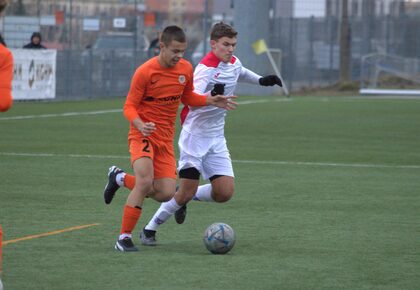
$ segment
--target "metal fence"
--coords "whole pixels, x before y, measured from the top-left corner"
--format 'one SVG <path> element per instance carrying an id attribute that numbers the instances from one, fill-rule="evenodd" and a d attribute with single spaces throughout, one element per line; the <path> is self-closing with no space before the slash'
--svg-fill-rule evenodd
<path id="1" fill-rule="evenodd" d="M 57 98 L 64 99 L 84 98 L 88 99 L 93 98 L 104 97 L 123 96 L 127 93 L 132 75 L 137 67 L 146 60 L 147 56 L 143 51 L 135 51 L 131 50 L 127 55 L 121 55 L 118 51 L 72 50 L 63 50 L 57 52 L 57 73 L 56 94 Z"/>
<path id="2" fill-rule="evenodd" d="M 270 47 L 281 50 L 281 64 L 283 76 L 291 90 L 329 86 L 337 83 L 339 75 L 339 20 L 333 17 L 328 18 L 310 18 L 304 19 L 288 18 L 277 19 L 273 32 L 269 41 Z M 125 54 L 120 51 L 69 50 L 58 51 L 57 76 L 57 98 L 88 98 L 125 95 L 130 85 L 130 79 L 137 66 L 147 60 L 150 55 L 142 50 L 134 51 L 130 50 Z M 385 17 L 372 20 L 372 28 L 367 35 L 364 31 L 365 27 L 362 19 L 351 19 L 351 77 L 353 81 L 359 81 L 361 76 L 361 62 L 363 56 L 372 53 L 380 53 L 410 58 L 420 58 L 420 19 L 414 17 L 400 18 Z M 192 51 L 190 49 L 185 57 L 190 60 Z"/>
<path id="3" fill-rule="evenodd" d="M 270 41 L 270 46 L 282 49 L 282 70 L 285 78 L 289 83 L 289 88 L 296 89 L 304 87 L 316 87 L 334 84 L 338 82 L 339 73 L 339 19 L 335 17 L 327 18 L 309 18 L 305 19 L 283 18 L 277 20 Z M 363 56 L 373 53 L 379 53 L 409 58 L 420 58 L 420 17 L 392 17 L 373 17 L 368 27 L 363 18 L 350 18 L 351 36 L 350 40 L 351 60 L 351 78 L 355 81 L 360 80 L 361 72 L 361 61 Z"/>
<path id="4" fill-rule="evenodd" d="M 145 49 L 147 41 L 156 34 L 157 27 L 148 28 L 142 27 L 143 19 L 139 16 L 127 16 L 127 25 L 125 32 L 132 33 L 137 44 L 132 48 L 110 50 L 86 49 L 86 45 L 91 44 L 102 34 L 111 29 L 113 17 L 103 13 L 97 16 L 102 22 L 99 32 L 86 31 L 82 30 L 84 15 L 72 15 L 73 28 L 67 24 L 60 27 L 39 27 L 49 43 L 59 42 L 64 45 L 58 47 L 56 96 L 61 99 L 124 96 L 129 89 L 131 77 L 138 66 L 151 56 Z M 340 18 L 336 16 L 300 18 L 290 17 L 270 17 L 266 20 L 270 22 L 267 43 L 276 53 L 283 77 L 291 90 L 328 86 L 338 83 L 339 69 Z M 387 15 L 349 16 L 351 57 L 350 64 L 352 81 L 359 81 L 361 76 L 361 61 L 363 56 L 374 53 L 378 53 L 416 59 L 420 59 L 420 15 L 413 13 L 391 13 Z M 189 47 L 185 57 L 192 62 L 192 55 L 197 44 L 205 39 L 204 33 L 215 20 L 210 17 L 205 30 L 203 20 L 197 21 L 197 15 L 184 18 L 189 20 L 184 25 L 189 40 Z M 68 45 L 69 37 L 73 38 L 74 45 Z M 246 66 L 247 56 L 240 56 Z M 240 19 L 233 19 L 233 23 L 240 21 Z M 157 20 L 165 16 L 158 15 Z"/>
<path id="5" fill-rule="evenodd" d="M 115 50 L 98 50 L 90 49 L 88 50 L 61 50 L 57 52 L 57 61 L 56 72 L 57 70 L 56 97 L 59 99 L 85 99 L 124 96 L 126 95 L 130 86 L 131 79 L 137 67 L 149 59 L 151 55 L 148 51 L 140 50 L 123 49 Z M 185 56 L 190 59 L 190 52 Z"/>

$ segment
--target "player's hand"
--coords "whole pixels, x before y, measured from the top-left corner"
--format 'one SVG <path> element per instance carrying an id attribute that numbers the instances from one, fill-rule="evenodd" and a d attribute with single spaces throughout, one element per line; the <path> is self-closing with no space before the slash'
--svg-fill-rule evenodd
<path id="1" fill-rule="evenodd" d="M 219 83 L 217 83 L 217 85 L 216 83 L 211 91 L 211 96 L 222 95 L 224 94 L 224 90 L 225 84 Z"/>
<path id="2" fill-rule="evenodd" d="M 278 85 L 281 87 L 282 87 L 282 83 L 279 77 L 275 75 L 268 75 L 259 79 L 259 84 L 262 86 L 273 86 L 277 84 Z"/>
<path id="3" fill-rule="evenodd" d="M 145 122 L 147 123 L 142 123 L 144 124 L 141 129 L 140 132 L 146 137 L 151 135 L 156 129 L 155 123 L 151 122 Z"/>
<path id="4" fill-rule="evenodd" d="M 151 135 L 156 129 L 155 123 L 151 122 L 144 122 L 138 118 L 132 121 L 134 126 L 142 133 L 142 135 L 146 137 Z"/>
<path id="5" fill-rule="evenodd" d="M 232 99 L 234 99 L 238 97 L 236 96 L 232 96 L 216 95 L 216 96 L 207 98 L 207 104 L 226 109 L 227 110 L 232 110 L 236 108 L 238 104 Z"/>

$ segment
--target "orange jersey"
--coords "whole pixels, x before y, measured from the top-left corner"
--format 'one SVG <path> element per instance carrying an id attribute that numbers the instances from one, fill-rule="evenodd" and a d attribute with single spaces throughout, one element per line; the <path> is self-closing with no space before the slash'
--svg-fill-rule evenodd
<path id="1" fill-rule="evenodd" d="M 11 92 L 12 88 L 13 70 L 13 58 L 12 54 L 8 48 L 0 44 L 0 111 L 7 111 L 12 104 L 12 97 Z"/>
<path id="2" fill-rule="evenodd" d="M 191 64 L 182 58 L 174 67 L 169 68 L 165 68 L 160 65 L 158 61 L 158 57 L 154 57 L 146 62 L 137 69 L 133 77 L 124 107 L 124 115 L 130 122 L 138 117 L 144 122 L 154 122 L 156 126 L 156 130 L 147 138 L 157 143 L 164 142 L 168 142 L 172 143 L 174 139 L 176 117 L 180 103 L 193 106 L 202 106 L 206 105 L 206 97 L 193 92 L 193 69 Z M 130 127 L 129 137 L 142 136 L 141 132 L 131 124 Z"/>

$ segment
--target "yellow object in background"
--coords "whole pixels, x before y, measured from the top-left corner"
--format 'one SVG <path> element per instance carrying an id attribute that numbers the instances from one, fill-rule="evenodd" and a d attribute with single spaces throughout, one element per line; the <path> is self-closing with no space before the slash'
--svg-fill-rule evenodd
<path id="1" fill-rule="evenodd" d="M 268 49 L 266 43 L 264 39 L 260 39 L 258 40 L 252 44 L 254 51 L 257 55 L 261 54 L 265 52 L 267 52 Z"/>

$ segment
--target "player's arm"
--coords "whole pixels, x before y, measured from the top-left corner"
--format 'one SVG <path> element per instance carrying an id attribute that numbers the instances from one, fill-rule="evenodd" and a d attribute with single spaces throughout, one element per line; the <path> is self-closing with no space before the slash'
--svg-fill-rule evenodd
<path id="1" fill-rule="evenodd" d="M 7 53 L 0 55 L 0 68 L 1 66 L 0 75 L 0 112 L 4 112 L 10 109 L 12 105 L 13 101 L 11 93 L 12 93 L 13 66 L 13 56 L 11 52 L 7 49 Z"/>
<path id="2" fill-rule="evenodd" d="M 261 76 L 248 69 L 242 66 L 241 71 L 239 78 L 240 81 L 256 84 L 258 84 L 262 86 L 271 86 L 278 85 L 282 88 L 282 83 L 279 77 L 275 75 L 273 75 Z"/>
<path id="3" fill-rule="evenodd" d="M 194 75 L 194 92 L 208 96 L 224 95 L 224 90 L 225 84 L 221 83 L 218 83 L 214 84 L 213 88 L 207 91 L 206 90 L 212 77 L 215 73 L 215 69 L 214 68 L 210 68 L 202 64 L 200 64 L 195 68 Z"/>
<path id="4" fill-rule="evenodd" d="M 232 110 L 236 108 L 237 104 L 235 101 L 232 100 L 236 98 L 236 96 L 232 96 L 228 97 L 223 95 L 207 96 L 198 94 L 192 91 L 191 90 L 188 94 L 184 94 L 184 99 L 183 97 L 182 101 L 185 105 L 194 106 L 206 106 L 210 105 L 214 106 L 228 110 Z"/>
<path id="5" fill-rule="evenodd" d="M 202 64 L 198 64 L 194 71 L 193 89 L 195 93 L 201 94 L 206 96 L 210 96 L 212 95 L 211 90 L 207 91 L 206 90 L 213 74 L 214 69 L 206 66 Z"/>
<path id="6" fill-rule="evenodd" d="M 280 78 L 276 75 L 268 75 L 259 79 L 259 84 L 262 86 L 272 86 L 277 85 L 281 87 L 283 86 Z"/>
<path id="7" fill-rule="evenodd" d="M 156 128 L 154 122 L 144 122 L 138 114 L 137 109 L 141 104 L 141 100 L 144 93 L 147 81 L 144 80 L 148 79 L 142 75 L 142 70 L 138 69 L 135 73 L 132 79 L 130 87 L 124 106 L 123 111 L 124 115 L 129 122 L 135 127 L 145 136 L 149 136 Z"/>
<path id="8" fill-rule="evenodd" d="M 198 65 L 194 73 L 194 84 L 192 81 L 193 77 L 192 76 L 188 79 L 186 87 L 184 89 L 184 93 L 181 100 L 184 105 L 195 106 L 204 106 L 211 105 L 230 110 L 234 109 L 238 104 L 231 99 L 236 98 L 236 96 L 228 97 L 222 95 L 218 95 L 212 96 L 211 91 L 205 92 L 207 86 L 211 77 L 211 70 L 205 69 L 205 67 Z"/>

